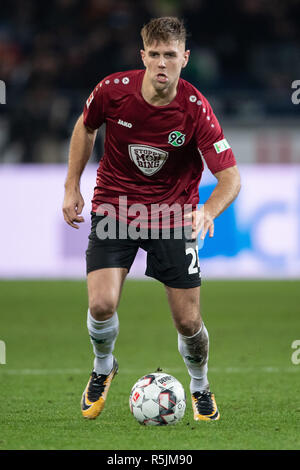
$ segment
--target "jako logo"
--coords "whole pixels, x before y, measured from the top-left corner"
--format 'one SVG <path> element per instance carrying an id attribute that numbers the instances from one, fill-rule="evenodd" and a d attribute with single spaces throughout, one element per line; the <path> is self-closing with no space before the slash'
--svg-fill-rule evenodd
<path id="1" fill-rule="evenodd" d="M 118 124 L 119 124 L 128 128 L 132 128 L 132 123 L 127 122 L 120 119 L 118 120 Z"/>
<path id="2" fill-rule="evenodd" d="M 4 81 L 0 80 L 0 104 L 6 104 L 6 86 Z"/>
<path id="3" fill-rule="evenodd" d="M 293 89 L 297 89 L 292 93 L 291 99 L 293 104 L 298 105 L 300 102 L 300 80 L 295 80 L 296 81 L 293 81 L 291 86 Z"/>

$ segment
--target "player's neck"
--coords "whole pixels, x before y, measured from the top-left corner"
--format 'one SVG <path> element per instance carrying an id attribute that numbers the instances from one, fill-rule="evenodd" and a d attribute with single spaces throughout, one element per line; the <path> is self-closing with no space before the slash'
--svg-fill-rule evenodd
<path id="1" fill-rule="evenodd" d="M 152 105 L 157 106 L 165 106 L 169 104 L 176 97 L 178 81 L 173 86 L 163 90 L 156 90 L 153 86 L 150 81 L 149 82 L 145 76 L 142 84 L 141 93 L 145 101 Z"/>

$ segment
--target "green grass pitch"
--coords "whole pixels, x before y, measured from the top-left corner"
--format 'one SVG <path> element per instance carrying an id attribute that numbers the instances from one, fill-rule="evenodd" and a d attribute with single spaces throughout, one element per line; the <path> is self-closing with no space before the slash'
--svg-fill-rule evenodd
<path id="1" fill-rule="evenodd" d="M 86 329 L 87 294 L 85 281 L 1 281 L 0 286 L 1 309 L 0 338 L 6 345 L 6 364 L 0 364 L 0 450 L 43 449 L 170 450 L 219 449 L 300 449 L 299 423 L 300 415 L 300 366 L 291 362 L 293 341 L 300 338 L 299 281 L 204 281 L 201 293 L 202 314 L 210 335 L 209 380 L 221 413 L 221 421 L 210 423 L 193 422 L 189 388 L 189 379 L 182 359 L 177 350 L 177 335 L 171 319 L 163 286 L 156 281 L 126 281 L 119 309 L 120 331 L 115 351 L 119 364 L 119 373 L 113 381 L 102 416 L 94 421 L 83 420 L 80 411 L 80 399 L 92 367 L 92 349 Z M 187 408 L 183 420 L 175 426 L 157 427 L 140 426 L 129 412 L 128 399 L 132 385 L 144 374 L 155 371 L 159 367 L 172 374 L 182 382 L 187 394 Z"/>

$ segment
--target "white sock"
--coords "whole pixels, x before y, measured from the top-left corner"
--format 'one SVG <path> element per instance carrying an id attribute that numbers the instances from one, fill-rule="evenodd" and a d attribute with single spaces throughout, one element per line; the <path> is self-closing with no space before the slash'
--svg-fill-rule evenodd
<path id="1" fill-rule="evenodd" d="M 191 378 L 190 387 L 191 394 L 197 391 L 209 390 L 209 383 L 207 378 L 209 345 L 209 338 L 207 330 L 203 322 L 200 329 L 195 335 L 188 337 L 178 333 L 178 347 L 180 354 L 181 354 L 186 365 Z"/>
<path id="2" fill-rule="evenodd" d="M 119 322 L 117 313 L 116 311 L 110 319 L 103 321 L 98 321 L 93 318 L 88 309 L 87 322 L 87 326 L 90 337 L 90 340 L 93 346 L 93 350 L 95 355 L 94 364 L 94 369 L 97 374 L 101 374 L 108 375 L 112 369 L 113 365 L 113 354 L 112 354 L 119 330 Z"/>

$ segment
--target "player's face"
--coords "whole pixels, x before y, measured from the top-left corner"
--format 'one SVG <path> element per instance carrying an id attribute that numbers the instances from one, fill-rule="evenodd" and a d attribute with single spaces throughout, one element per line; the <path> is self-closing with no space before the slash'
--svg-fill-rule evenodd
<path id="1" fill-rule="evenodd" d="M 186 66 L 189 58 L 190 51 L 185 50 L 185 44 L 177 40 L 173 40 L 167 43 L 161 42 L 156 42 L 149 46 L 145 46 L 145 50 L 141 50 L 141 56 L 146 69 L 147 76 L 155 90 L 159 92 L 160 91 L 166 90 L 171 87 L 176 86 L 182 69 Z"/>

